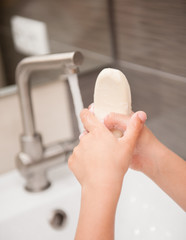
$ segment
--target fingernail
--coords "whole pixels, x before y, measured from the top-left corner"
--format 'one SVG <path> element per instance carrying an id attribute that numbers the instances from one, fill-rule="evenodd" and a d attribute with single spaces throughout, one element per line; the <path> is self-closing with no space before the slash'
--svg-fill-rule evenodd
<path id="1" fill-rule="evenodd" d="M 143 124 L 146 120 L 147 118 L 147 117 L 146 113 L 142 111 L 138 112 L 137 114 Z"/>

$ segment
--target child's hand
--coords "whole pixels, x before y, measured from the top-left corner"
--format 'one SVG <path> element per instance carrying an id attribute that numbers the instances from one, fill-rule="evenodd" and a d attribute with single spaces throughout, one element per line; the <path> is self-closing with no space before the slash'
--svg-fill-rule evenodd
<path id="1" fill-rule="evenodd" d="M 109 194 L 116 193 L 120 194 L 121 187 L 124 176 L 128 168 L 131 161 L 138 137 L 143 127 L 143 125 L 146 119 L 146 114 L 143 112 L 138 112 L 133 115 L 128 122 L 127 127 L 125 127 L 125 134 L 122 138 L 116 139 L 113 135 L 104 125 L 104 124 L 98 121 L 94 114 L 87 110 L 83 110 L 81 113 L 81 118 L 83 123 L 86 130 L 86 133 L 81 136 L 79 145 L 74 149 L 73 153 L 69 159 L 68 163 L 70 168 L 80 183 L 84 188 L 105 189 L 109 190 Z"/>
<path id="2" fill-rule="evenodd" d="M 131 168 L 141 171 L 149 177 L 164 191 L 186 211 L 186 162 L 181 158 L 161 143 L 152 133 L 148 128 L 144 126 L 138 139 L 134 153 L 130 165 Z M 125 130 L 130 122 L 131 116 L 126 116 L 119 114 L 112 113 L 107 116 L 104 122 L 108 129 L 112 130 L 115 129 L 120 129 Z"/>
<path id="3" fill-rule="evenodd" d="M 136 170 L 146 173 L 150 170 L 154 169 L 155 172 L 156 170 L 156 163 L 155 159 L 159 157 L 159 152 L 161 152 L 162 146 L 162 145 L 152 133 L 145 125 L 138 139 L 134 153 L 130 165 L 130 167 Z M 125 116 L 121 114 L 111 113 L 105 118 L 104 123 L 107 128 L 111 130 L 115 129 L 119 129 L 123 131 L 126 129 L 129 122 L 131 118 L 131 116 Z"/>

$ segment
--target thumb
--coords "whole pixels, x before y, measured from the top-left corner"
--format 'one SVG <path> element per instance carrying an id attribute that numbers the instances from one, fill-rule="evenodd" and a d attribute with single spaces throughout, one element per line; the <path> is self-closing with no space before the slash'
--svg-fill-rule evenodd
<path id="1" fill-rule="evenodd" d="M 137 141 L 142 129 L 147 118 L 147 117 L 146 113 L 142 111 L 137 111 L 139 112 L 134 113 L 130 119 L 127 125 L 127 127 L 125 133 L 123 137 L 119 139 L 122 145 L 124 145 L 124 150 L 127 155 L 132 155 L 134 150 L 136 146 Z"/>

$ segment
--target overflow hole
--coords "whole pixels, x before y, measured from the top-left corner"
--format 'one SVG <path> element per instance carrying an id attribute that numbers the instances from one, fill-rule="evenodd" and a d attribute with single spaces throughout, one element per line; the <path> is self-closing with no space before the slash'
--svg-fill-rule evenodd
<path id="1" fill-rule="evenodd" d="M 58 210 L 54 210 L 54 213 L 53 211 L 52 216 L 50 221 L 50 225 L 55 229 L 59 229 L 63 228 L 66 222 L 67 216 L 65 212 L 61 210 L 57 209 Z"/>

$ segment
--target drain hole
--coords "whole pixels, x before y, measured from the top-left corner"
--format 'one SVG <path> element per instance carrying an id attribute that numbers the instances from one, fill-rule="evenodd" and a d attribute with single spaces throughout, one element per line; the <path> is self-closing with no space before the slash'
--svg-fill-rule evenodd
<path id="1" fill-rule="evenodd" d="M 64 211 L 60 210 L 55 210 L 52 215 L 52 217 L 50 221 L 50 225 L 55 229 L 59 229 L 63 228 L 66 222 L 67 217 Z"/>

